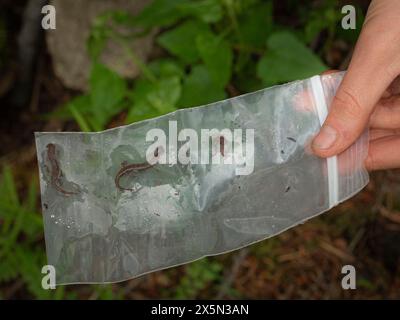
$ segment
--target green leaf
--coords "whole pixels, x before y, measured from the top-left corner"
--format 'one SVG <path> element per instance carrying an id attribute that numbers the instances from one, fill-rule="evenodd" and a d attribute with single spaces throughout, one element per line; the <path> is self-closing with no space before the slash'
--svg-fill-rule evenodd
<path id="1" fill-rule="evenodd" d="M 132 107 L 129 111 L 126 120 L 125 120 L 127 124 L 144 120 L 153 118 L 161 115 L 158 111 L 153 108 L 150 104 L 145 101 L 141 101 L 139 100 L 134 103 Z"/>
<path id="2" fill-rule="evenodd" d="M 185 0 L 155 0 L 148 6 L 134 19 L 135 23 L 145 27 L 165 27 L 170 26 L 182 18 L 190 16 L 198 18 L 207 23 L 213 23 L 217 22 L 222 18 L 223 14 L 222 6 L 219 0 L 203 0 L 199 1 Z"/>
<path id="3" fill-rule="evenodd" d="M 327 68 L 317 56 L 291 33 L 286 31 L 283 31 L 272 34 L 269 38 L 267 42 L 268 49 L 266 53 L 259 62 L 257 68 L 257 74 L 263 81 L 265 85 L 269 85 L 299 79 L 306 78 L 313 75 L 318 74 L 327 69 Z"/>
<path id="4" fill-rule="evenodd" d="M 220 0 L 204 0 L 200 1 L 187 1 L 177 6 L 183 15 L 191 15 L 198 18 L 204 22 L 209 23 L 216 23 L 222 18 L 223 14 L 222 6 Z"/>
<path id="5" fill-rule="evenodd" d="M 181 86 L 179 77 L 172 77 L 170 78 L 162 79 L 154 86 L 154 90 L 152 90 L 148 93 L 147 98 L 151 105 L 162 114 L 170 112 L 176 110 L 176 104 L 181 94 Z"/>
<path id="6" fill-rule="evenodd" d="M 177 21 L 183 16 L 183 12 L 178 9 L 178 5 L 186 2 L 186 0 L 154 0 L 151 4 L 144 8 L 139 15 L 135 19 L 136 23 L 142 26 L 147 27 L 152 27 L 156 26 L 163 27 L 169 26 Z"/>
<path id="7" fill-rule="evenodd" d="M 102 64 L 98 63 L 95 63 L 92 68 L 90 77 L 91 99 L 93 106 L 99 107 L 104 106 L 105 108 L 116 105 L 123 98 L 126 91 L 126 83 L 119 75 Z"/>
<path id="8" fill-rule="evenodd" d="M 166 58 L 164 59 L 158 59 L 151 62 L 148 66 L 150 70 L 156 77 L 160 78 L 164 77 L 177 76 L 181 78 L 184 76 L 184 70 L 182 66 L 177 62 L 172 59 Z"/>
<path id="9" fill-rule="evenodd" d="M 265 43 L 269 34 L 271 33 L 273 25 L 273 15 L 272 17 L 273 9 L 273 5 L 271 0 L 267 2 L 261 3 L 246 10 L 239 20 L 241 40 L 246 44 L 256 47 L 262 47 Z"/>
<path id="10" fill-rule="evenodd" d="M 137 79 L 133 91 L 129 94 L 129 98 L 133 101 L 132 106 L 129 110 L 127 115 L 126 122 L 129 123 L 135 122 L 158 116 L 159 112 L 153 108 L 147 100 L 147 96 L 149 92 L 153 89 L 153 83 L 147 80 L 143 79 Z"/>
<path id="11" fill-rule="evenodd" d="M 202 65 L 194 66 L 191 72 L 186 78 L 183 85 L 182 96 L 180 100 L 178 105 L 182 107 L 188 107 L 201 105 L 221 100 L 226 98 L 226 94 L 223 88 L 216 86 L 213 82 L 206 66 Z"/>
<path id="12" fill-rule="evenodd" d="M 102 127 L 109 121 L 111 117 L 120 111 L 120 105 L 126 93 L 126 81 L 116 73 L 100 63 L 94 63 L 91 71 L 90 80 L 90 87 L 91 91 L 90 93 L 91 107 L 90 112 L 93 114 L 95 122 Z"/>
<path id="13" fill-rule="evenodd" d="M 196 41 L 197 47 L 201 57 L 215 85 L 220 88 L 224 88 L 231 78 L 232 66 L 233 55 L 229 43 L 228 43 L 219 37 L 212 34 L 201 34 L 197 36 Z"/>
<path id="14" fill-rule="evenodd" d="M 138 80 L 131 96 L 133 101 L 133 105 L 129 111 L 126 121 L 129 123 L 154 117 L 177 110 L 176 106 L 181 94 L 181 87 L 180 78 L 176 76 L 166 78 L 162 78 L 155 83 L 144 80 Z"/>
<path id="15" fill-rule="evenodd" d="M 157 41 L 160 45 L 171 53 L 179 58 L 184 62 L 189 64 L 195 62 L 199 58 L 199 54 L 196 47 L 196 38 L 199 34 L 210 33 L 209 27 L 205 24 L 199 21 L 195 20 L 190 20 L 186 22 L 171 30 L 164 33 L 157 38 Z"/>

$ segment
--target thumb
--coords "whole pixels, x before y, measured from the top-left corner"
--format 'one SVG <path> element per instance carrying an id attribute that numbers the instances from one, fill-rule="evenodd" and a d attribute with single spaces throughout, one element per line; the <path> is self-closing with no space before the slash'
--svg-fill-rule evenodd
<path id="1" fill-rule="evenodd" d="M 351 61 L 349 68 L 344 77 L 332 102 L 328 116 L 319 133 L 314 140 L 312 144 L 313 152 L 317 155 L 323 157 L 329 157 L 342 152 L 354 143 L 367 126 L 373 109 L 385 90 L 395 78 L 395 72 L 391 68 L 392 55 L 387 45 L 383 46 L 378 39 L 371 37 L 369 28 L 365 26 L 362 31 Z"/>

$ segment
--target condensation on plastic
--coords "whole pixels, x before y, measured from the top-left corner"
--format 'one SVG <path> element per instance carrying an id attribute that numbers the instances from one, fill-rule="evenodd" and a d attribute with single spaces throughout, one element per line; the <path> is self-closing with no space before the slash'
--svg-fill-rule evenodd
<path id="1" fill-rule="evenodd" d="M 57 284 L 114 282 L 129 279 L 153 271 L 189 262 L 208 255 L 215 255 L 231 251 L 278 234 L 323 212 L 360 191 L 368 182 L 368 175 L 363 165 L 367 150 L 367 132 L 352 146 L 340 155 L 327 160 L 317 157 L 310 152 L 309 144 L 320 128 L 343 74 L 336 73 L 269 88 L 204 106 L 181 110 L 153 119 L 96 133 L 36 133 L 42 202 L 48 263 L 56 267 Z M 240 176 L 235 174 L 235 165 L 164 165 L 160 164 L 133 177 L 134 182 L 142 186 L 135 192 L 117 190 L 114 178 L 124 160 L 133 163 L 143 162 L 148 144 L 145 140 L 146 132 L 153 128 L 167 129 L 169 120 L 177 121 L 178 129 L 192 128 L 199 132 L 203 129 L 255 129 L 254 173 Z M 54 184 L 54 179 L 59 179 L 63 190 L 79 190 L 78 194 L 66 195 Z M 56 164 L 49 154 L 48 145 L 55 145 Z M 52 170 L 58 170 L 56 178 Z"/>

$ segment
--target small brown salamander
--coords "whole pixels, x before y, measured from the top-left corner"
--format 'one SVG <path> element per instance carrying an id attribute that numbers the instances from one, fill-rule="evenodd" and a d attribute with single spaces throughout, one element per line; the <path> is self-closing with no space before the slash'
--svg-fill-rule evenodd
<path id="1" fill-rule="evenodd" d="M 220 152 L 223 157 L 226 155 L 224 155 L 225 151 L 225 138 L 222 136 L 219 137 L 220 147 Z"/>
<path id="2" fill-rule="evenodd" d="M 154 166 L 156 164 L 150 164 L 147 162 L 142 163 L 126 164 L 124 161 L 121 168 L 117 173 L 115 177 L 115 184 L 117 188 L 121 191 L 133 191 L 133 189 L 131 188 L 125 188 L 120 185 L 120 179 L 125 175 L 134 172 L 146 170 Z M 159 148 L 157 148 L 154 153 L 154 159 L 158 158 L 159 154 Z"/>
<path id="3" fill-rule="evenodd" d="M 62 171 L 56 156 L 56 146 L 52 143 L 51 143 L 46 146 L 47 150 L 47 156 L 50 163 L 51 169 L 50 168 L 51 181 L 51 185 L 59 192 L 65 195 L 69 196 L 71 195 L 78 194 L 78 192 L 67 191 L 62 188 L 60 179 L 62 178 Z"/>

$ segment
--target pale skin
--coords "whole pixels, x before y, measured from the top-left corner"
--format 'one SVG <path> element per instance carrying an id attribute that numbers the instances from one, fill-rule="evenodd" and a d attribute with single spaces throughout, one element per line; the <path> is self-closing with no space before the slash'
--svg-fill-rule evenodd
<path id="1" fill-rule="evenodd" d="M 400 168 L 400 0 L 372 0 L 360 36 L 356 45 L 350 65 L 334 99 L 328 116 L 320 132 L 312 143 L 313 152 L 317 155 L 323 157 L 329 157 L 338 154 L 346 149 L 357 140 L 367 126 L 370 130 L 369 153 L 365 163 L 368 170 L 376 170 Z"/>

